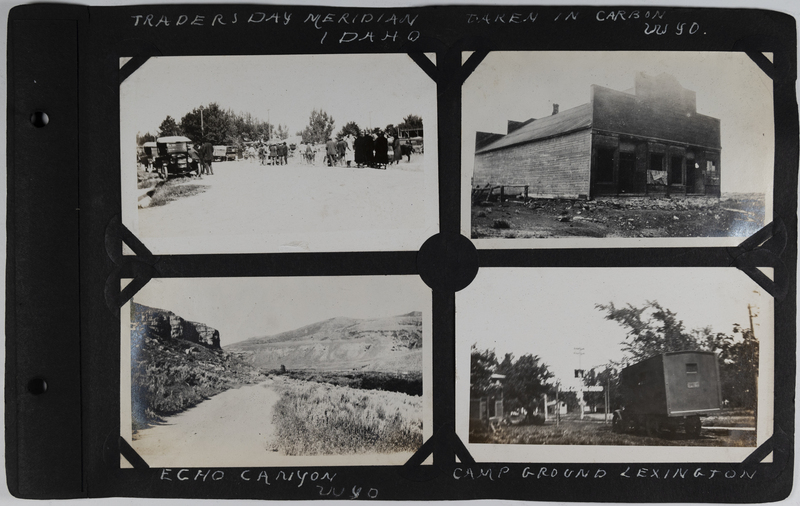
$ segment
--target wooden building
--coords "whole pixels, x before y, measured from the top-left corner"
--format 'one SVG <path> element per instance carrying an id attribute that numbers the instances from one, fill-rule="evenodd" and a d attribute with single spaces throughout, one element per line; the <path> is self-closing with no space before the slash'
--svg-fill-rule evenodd
<path id="1" fill-rule="evenodd" d="M 509 121 L 506 135 L 477 132 L 473 187 L 500 186 L 521 189 L 526 186 L 529 196 L 545 198 L 593 198 L 598 196 L 651 195 L 693 195 L 720 196 L 720 120 L 697 113 L 695 91 L 684 89 L 672 75 L 650 76 L 640 72 L 635 77 L 633 90 L 618 91 L 595 85 L 590 86 L 590 102 L 559 113 L 557 104 L 551 116 L 522 122 Z"/>

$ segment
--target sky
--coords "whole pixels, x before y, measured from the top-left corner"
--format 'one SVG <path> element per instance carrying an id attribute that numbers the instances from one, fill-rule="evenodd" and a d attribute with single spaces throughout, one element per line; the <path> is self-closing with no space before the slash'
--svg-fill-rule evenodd
<path id="1" fill-rule="evenodd" d="M 520 52 L 491 52 L 467 80 L 463 88 L 462 164 L 471 176 L 474 157 L 475 131 L 506 133 L 508 120 L 522 121 L 551 115 L 553 103 L 557 103 L 562 111 L 590 102 L 590 86 L 594 84 L 621 91 L 633 88 L 635 73 L 641 71 L 653 76 L 665 72 L 674 76 L 683 87 L 696 92 L 697 113 L 721 119 L 722 192 L 765 192 L 770 184 L 774 155 L 773 97 L 771 80 L 744 53 L 702 52 L 558 52 Z M 763 177 L 763 169 L 768 171 L 769 179 Z"/>
<path id="2" fill-rule="evenodd" d="M 134 302 L 170 311 L 186 320 L 203 323 L 219 330 L 222 347 L 251 337 L 272 335 L 335 317 L 374 318 L 400 315 L 415 311 L 429 312 L 431 304 L 431 291 L 417 276 L 331 276 L 327 277 L 263 277 L 241 278 L 154 278 L 132 298 Z"/>
<path id="3" fill-rule="evenodd" d="M 168 114 L 178 121 L 195 107 L 215 102 L 223 109 L 249 113 L 260 120 L 288 126 L 290 137 L 308 124 L 312 109 L 323 109 L 335 118 L 335 132 L 351 120 L 362 126 L 382 127 L 399 123 L 409 114 L 424 116 L 425 111 L 435 111 L 435 84 L 407 54 L 348 54 L 342 55 L 199 56 L 151 58 L 121 85 L 121 103 L 123 108 L 130 107 L 129 127 L 137 133 L 155 132 Z"/>
<path id="4" fill-rule="evenodd" d="M 456 330 L 460 364 L 466 367 L 469 347 L 475 343 L 479 349 L 495 349 L 499 361 L 510 351 L 517 358 L 524 354 L 538 354 L 565 386 L 574 383 L 574 369 L 587 369 L 622 359 L 621 344 L 627 331 L 615 322 L 604 319 L 604 314 L 593 306 L 612 302 L 618 307 L 630 304 L 638 307 L 649 301 L 658 301 L 663 307 L 675 312 L 688 330 L 712 325 L 713 331 L 732 334 L 733 324 L 749 325 L 747 303 L 756 306 L 755 333 L 759 339 L 771 338 L 772 298 L 744 273 L 731 268 L 482 268 L 471 285 L 456 295 Z M 576 355 L 576 348 L 584 348 L 583 355 Z"/>

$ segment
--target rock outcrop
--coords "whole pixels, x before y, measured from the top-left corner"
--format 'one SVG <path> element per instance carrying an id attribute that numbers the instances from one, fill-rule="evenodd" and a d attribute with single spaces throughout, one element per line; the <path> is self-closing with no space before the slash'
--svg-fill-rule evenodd
<path id="1" fill-rule="evenodd" d="M 210 349 L 220 349 L 219 331 L 202 323 L 188 321 L 170 311 L 141 305 L 134 302 L 131 306 L 132 313 L 131 318 L 135 330 L 151 338 L 164 340 L 169 339 L 178 339 L 198 344 Z"/>

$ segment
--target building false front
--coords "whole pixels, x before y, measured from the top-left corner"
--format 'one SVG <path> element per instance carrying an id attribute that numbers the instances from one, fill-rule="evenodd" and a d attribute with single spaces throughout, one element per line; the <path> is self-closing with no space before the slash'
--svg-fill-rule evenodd
<path id="1" fill-rule="evenodd" d="M 523 122 L 509 121 L 507 135 L 477 132 L 473 187 L 504 186 L 522 191 L 526 187 L 529 196 L 547 198 L 593 198 L 598 196 L 651 195 L 693 195 L 720 196 L 720 120 L 697 113 L 695 93 L 682 87 L 674 77 L 664 73 L 654 77 L 638 72 L 633 90 L 623 92 L 592 85 L 590 102 L 560 113 L 556 104 L 552 116 Z"/>

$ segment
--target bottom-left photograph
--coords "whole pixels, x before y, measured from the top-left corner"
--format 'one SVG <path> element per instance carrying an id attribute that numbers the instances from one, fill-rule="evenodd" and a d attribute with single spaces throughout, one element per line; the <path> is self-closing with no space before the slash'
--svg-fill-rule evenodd
<path id="1" fill-rule="evenodd" d="M 354 465 L 400 465 L 406 462 L 431 434 L 430 289 L 416 276 L 336 276 L 332 277 L 154 278 L 121 309 L 120 425 L 122 436 L 150 467 L 212 467 Z M 123 457 L 121 467 L 131 467 Z"/>

